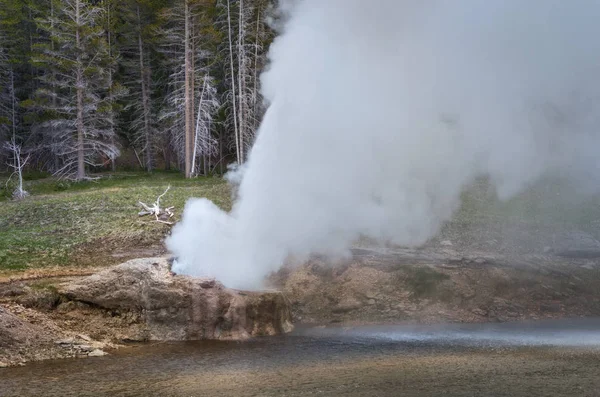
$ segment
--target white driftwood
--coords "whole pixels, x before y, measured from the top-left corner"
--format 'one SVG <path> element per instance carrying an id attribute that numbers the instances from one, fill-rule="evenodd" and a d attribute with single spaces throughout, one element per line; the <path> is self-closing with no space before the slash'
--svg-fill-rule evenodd
<path id="1" fill-rule="evenodd" d="M 153 204 L 154 205 L 150 206 L 140 201 L 137 203 L 144 209 L 137 214 L 140 216 L 151 215 L 155 216 L 157 222 L 169 225 L 173 225 L 174 223 L 163 219 L 171 219 L 174 215 L 173 211 L 175 207 L 171 206 L 163 209 L 161 209 L 160 205 L 160 201 L 163 196 L 170 190 L 170 186 L 168 186 L 164 193 L 161 194 Z"/>

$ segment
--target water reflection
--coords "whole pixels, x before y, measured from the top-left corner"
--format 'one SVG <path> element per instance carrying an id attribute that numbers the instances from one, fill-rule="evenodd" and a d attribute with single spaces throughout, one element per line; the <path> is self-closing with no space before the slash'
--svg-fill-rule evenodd
<path id="1" fill-rule="evenodd" d="M 600 390 L 600 320 L 567 320 L 549 322 L 481 325 L 331 327 L 300 327 L 292 334 L 284 337 L 257 339 L 249 342 L 206 342 L 157 344 L 119 350 L 106 357 L 52 361 L 31 364 L 25 367 L 0 370 L 0 396 L 210 396 L 217 395 L 298 396 L 314 394 L 323 395 L 369 395 L 396 396 L 400 386 L 406 396 L 413 392 L 427 395 L 443 389 L 446 395 L 469 395 L 479 388 L 482 381 L 502 380 L 504 389 L 517 396 L 520 390 L 529 390 L 527 396 L 536 395 L 528 385 L 520 385 L 524 373 L 535 374 L 527 382 L 540 382 L 539 395 L 586 395 L 582 394 L 565 394 L 565 388 L 576 379 L 578 387 Z"/>

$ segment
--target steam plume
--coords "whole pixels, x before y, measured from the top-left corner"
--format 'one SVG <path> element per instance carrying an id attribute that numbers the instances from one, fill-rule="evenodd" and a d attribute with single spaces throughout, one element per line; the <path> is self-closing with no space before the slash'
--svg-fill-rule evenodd
<path id="1" fill-rule="evenodd" d="M 183 220 L 174 230 L 167 246 L 179 259 L 175 270 L 186 274 L 215 276 L 231 287 L 257 288 L 266 274 L 278 268 L 289 255 L 304 256 L 313 253 L 344 256 L 350 244 L 361 235 L 405 245 L 421 244 L 433 235 L 458 206 L 461 189 L 478 175 L 490 175 L 501 198 L 508 198 L 547 172 L 573 175 L 592 183 L 600 179 L 599 145 L 600 87 L 600 27 L 596 21 L 600 11 L 600 1 L 524 0 L 378 0 L 287 0 L 280 5 L 288 17 L 270 52 L 270 67 L 263 77 L 263 94 L 270 105 L 246 167 L 232 213 L 224 213 L 208 200 L 191 200 L 186 207 Z"/>

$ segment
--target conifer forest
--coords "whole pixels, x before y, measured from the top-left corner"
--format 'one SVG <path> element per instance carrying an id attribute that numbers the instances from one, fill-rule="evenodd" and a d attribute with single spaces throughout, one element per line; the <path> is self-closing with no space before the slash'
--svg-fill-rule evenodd
<path id="1" fill-rule="evenodd" d="M 225 172 L 230 164 L 242 164 L 246 159 L 264 110 L 260 89 L 260 75 L 266 64 L 266 51 L 273 38 L 274 8 L 271 0 L 0 0 L 0 171 L 20 175 L 25 171 L 41 171 L 68 180 L 86 180 L 100 172 L 120 170 L 178 170 L 187 177 Z M 17 182 L 16 197 L 20 194 Z"/>

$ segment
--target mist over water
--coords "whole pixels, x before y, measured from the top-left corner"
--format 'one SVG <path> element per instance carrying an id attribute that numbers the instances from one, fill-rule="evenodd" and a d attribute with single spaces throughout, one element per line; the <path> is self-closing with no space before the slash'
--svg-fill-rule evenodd
<path id="1" fill-rule="evenodd" d="M 509 198 L 545 174 L 566 176 L 590 188 L 600 181 L 599 145 L 600 141 L 600 47 L 599 2 L 582 0 L 467 0 L 455 1 L 361 0 L 287 0 L 279 6 L 288 17 L 270 51 L 270 68 L 262 75 L 263 93 L 269 107 L 243 173 L 233 210 L 227 214 L 205 199 L 189 200 L 181 223 L 176 226 L 166 245 L 179 258 L 173 270 L 185 274 L 216 277 L 232 288 L 259 288 L 265 275 L 279 268 L 289 255 L 300 259 L 312 253 L 340 256 L 346 255 L 350 244 L 362 235 L 397 244 L 418 245 L 430 238 L 458 207 L 461 189 L 479 175 L 489 175 L 502 199 Z"/>

